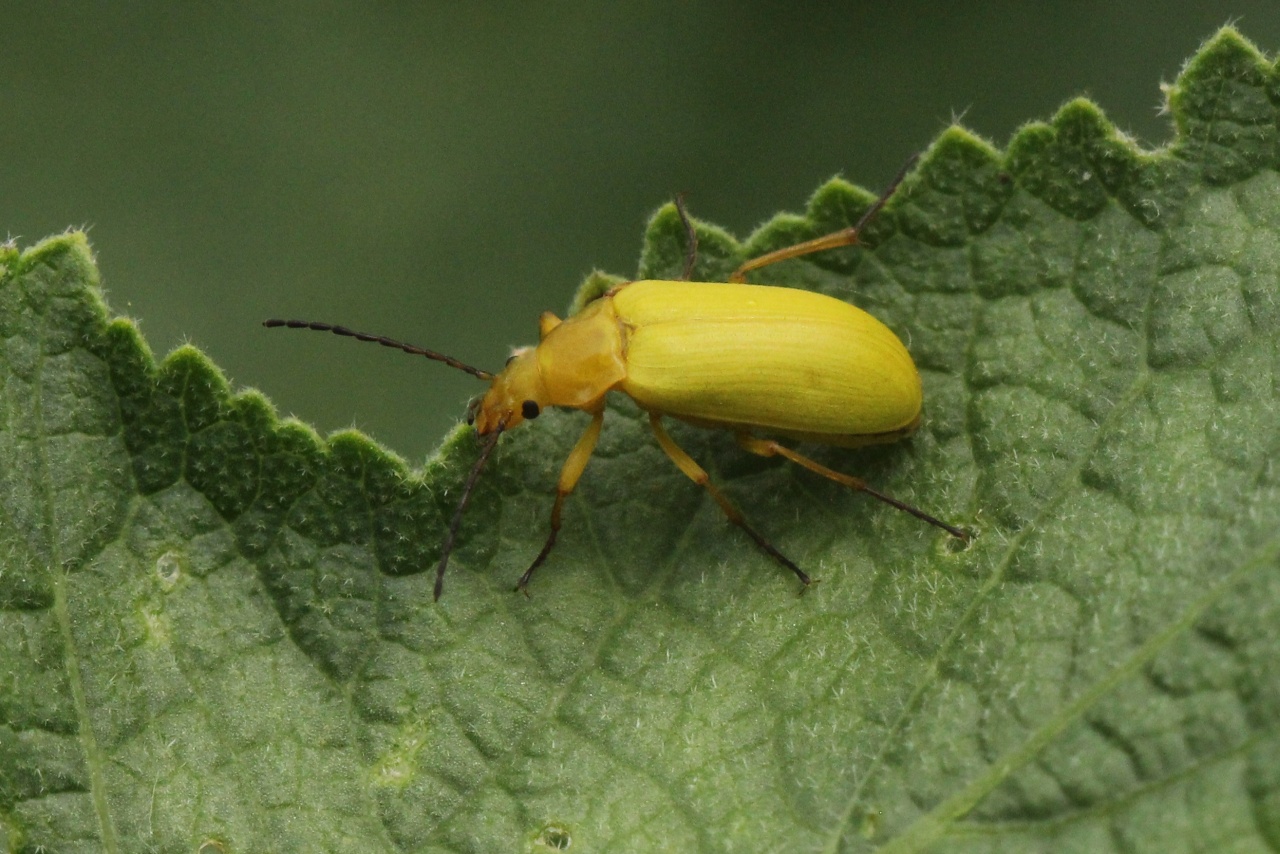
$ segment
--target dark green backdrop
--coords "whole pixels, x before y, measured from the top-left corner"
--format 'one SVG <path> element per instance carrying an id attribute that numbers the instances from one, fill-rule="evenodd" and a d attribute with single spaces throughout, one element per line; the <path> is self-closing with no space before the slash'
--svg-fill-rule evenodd
<path id="1" fill-rule="evenodd" d="M 695 213 L 744 234 L 775 210 L 798 208 L 818 184 L 835 173 L 876 188 L 955 116 L 999 145 L 1025 120 L 1048 117 L 1066 98 L 1087 93 L 1142 142 L 1156 146 L 1169 136 L 1158 87 L 1217 26 L 1232 20 L 1265 51 L 1280 47 L 1280 6 L 1273 1 L 1203 2 L 931 3 L 771 5 L 731 3 L 285 4 L 211 8 L 173 4 L 35 4 L 5 11 L 6 42 L 0 53 L 0 197 L 3 229 L 25 244 L 69 226 L 88 226 L 114 309 L 136 317 L 158 355 L 187 340 L 203 348 L 241 385 L 259 386 L 281 407 L 326 431 L 355 424 L 416 462 L 430 452 L 478 385 L 439 365 L 319 335 L 263 331 L 257 321 L 274 314 L 332 320 L 429 345 L 493 370 L 510 345 L 532 341 L 539 310 L 564 308 L 581 276 L 595 265 L 623 275 L 633 273 L 645 218 L 676 190 L 687 190 Z"/>

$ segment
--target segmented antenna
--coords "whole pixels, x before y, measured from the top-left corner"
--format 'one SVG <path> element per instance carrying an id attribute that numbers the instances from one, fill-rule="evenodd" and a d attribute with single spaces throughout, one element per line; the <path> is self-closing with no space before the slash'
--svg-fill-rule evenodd
<path id="1" fill-rule="evenodd" d="M 434 600 L 438 602 L 442 594 L 444 577 L 449 559 L 462 518 L 480 474 L 505 427 L 505 422 L 500 422 L 498 426 L 485 442 L 477 459 L 464 485 L 462 497 L 451 521 L 447 535 L 442 546 L 442 554 L 438 565 L 434 590 Z"/>
<path id="2" fill-rule="evenodd" d="M 269 319 L 263 322 L 263 327 L 272 328 L 306 329 L 323 332 L 329 332 L 340 336 L 353 338 L 359 341 L 372 342 L 414 355 L 418 355 L 444 363 L 485 381 L 494 379 L 494 374 L 471 366 L 449 356 L 437 352 L 382 336 L 355 331 L 343 326 L 311 321 L 275 319 Z"/>

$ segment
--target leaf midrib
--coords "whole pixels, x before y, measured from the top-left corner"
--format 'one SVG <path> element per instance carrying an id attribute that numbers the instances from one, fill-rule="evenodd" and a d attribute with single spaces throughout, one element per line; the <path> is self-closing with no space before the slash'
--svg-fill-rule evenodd
<path id="1" fill-rule="evenodd" d="M 990 769 L 941 802 L 899 836 L 880 849 L 885 854 L 921 850 L 942 835 L 948 823 L 966 813 L 1008 776 L 1010 772 L 1025 765 L 1090 707 L 1125 679 L 1136 674 L 1171 642 L 1188 629 L 1233 586 L 1260 568 L 1273 565 L 1280 556 L 1280 535 L 1268 540 L 1254 551 L 1252 556 L 1227 575 L 1184 611 L 1181 618 L 1150 638 L 1108 675 L 1052 716 L 1017 747 L 990 764 Z"/>

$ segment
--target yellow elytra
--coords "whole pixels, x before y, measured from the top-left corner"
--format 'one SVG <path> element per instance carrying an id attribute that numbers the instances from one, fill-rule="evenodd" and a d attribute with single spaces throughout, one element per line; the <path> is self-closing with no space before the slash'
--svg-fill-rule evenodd
<path id="1" fill-rule="evenodd" d="M 618 285 L 567 320 L 543 313 L 538 346 L 519 349 L 496 376 L 425 348 L 328 324 L 309 321 L 267 320 L 265 326 L 314 329 L 374 342 L 444 362 L 491 383 L 489 390 L 468 409 L 468 421 L 486 441 L 468 478 L 444 543 L 434 588 L 437 601 L 460 520 L 479 475 L 501 434 L 551 406 L 584 410 L 593 417 L 561 468 L 547 542 L 516 585 L 522 591 L 556 543 L 564 500 L 574 490 L 593 452 L 603 424 L 607 394 L 616 391 L 628 395 L 647 413 L 657 442 L 678 468 L 713 497 L 727 517 L 807 586 L 812 579 L 748 524 L 698 464 L 673 441 L 660 421 L 666 415 L 703 427 L 728 429 L 745 450 L 764 456 L 782 456 L 818 474 L 882 500 L 964 540 L 967 533 L 873 489 L 859 479 L 830 469 L 777 442 L 781 438 L 850 447 L 896 441 L 912 433 L 920 423 L 922 396 L 919 373 L 904 345 L 884 324 L 862 310 L 834 298 L 796 289 L 744 284 L 747 272 L 789 258 L 856 243 L 862 227 L 886 203 L 909 169 L 914 158 L 854 226 L 743 263 L 726 284 L 687 281 L 696 255 L 696 234 L 679 199 L 676 203 L 689 240 L 684 280 L 645 280 Z"/>

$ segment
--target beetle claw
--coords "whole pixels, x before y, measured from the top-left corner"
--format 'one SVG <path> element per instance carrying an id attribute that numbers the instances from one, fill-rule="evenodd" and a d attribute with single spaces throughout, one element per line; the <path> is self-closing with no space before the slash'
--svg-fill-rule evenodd
<path id="1" fill-rule="evenodd" d="M 821 583 L 822 579 L 816 578 L 811 578 L 807 576 L 803 579 L 804 582 L 797 595 L 802 596 L 810 590 L 816 584 Z"/>

